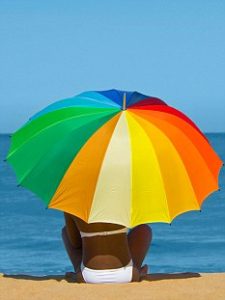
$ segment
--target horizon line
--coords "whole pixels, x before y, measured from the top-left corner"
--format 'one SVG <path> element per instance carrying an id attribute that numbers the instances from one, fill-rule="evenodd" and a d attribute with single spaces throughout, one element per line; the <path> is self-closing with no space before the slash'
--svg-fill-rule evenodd
<path id="1" fill-rule="evenodd" d="M 204 134 L 221 134 L 225 133 L 225 131 L 200 131 Z M 0 135 L 11 135 L 15 133 L 16 131 L 14 133 L 12 132 L 13 133 L 4 132 L 0 133 Z"/>

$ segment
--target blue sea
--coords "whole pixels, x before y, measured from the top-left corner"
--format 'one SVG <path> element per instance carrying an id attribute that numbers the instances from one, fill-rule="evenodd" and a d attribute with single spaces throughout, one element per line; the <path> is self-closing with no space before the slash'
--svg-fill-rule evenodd
<path id="1" fill-rule="evenodd" d="M 9 135 L 0 135 L 0 272 L 8 274 L 43 275 L 60 275 L 73 269 L 66 254 L 61 238 L 61 229 L 63 226 L 63 215 L 61 212 L 45 208 L 44 204 L 32 193 L 21 187 L 17 187 L 17 184 L 14 172 L 7 163 L 3 161 L 7 153 L 9 147 L 10 141 Z M 219 181 L 221 190 L 212 194 L 207 198 L 202 207 L 202 212 L 189 212 L 181 215 L 173 221 L 172 225 L 164 224 L 152 224 L 153 234 L 153 242 L 144 262 L 149 265 L 151 273 L 171 272 L 225 272 L 225 168 L 222 168 Z M 225 160 L 225 133 L 206 134 L 212 145 L 224 162 Z"/>

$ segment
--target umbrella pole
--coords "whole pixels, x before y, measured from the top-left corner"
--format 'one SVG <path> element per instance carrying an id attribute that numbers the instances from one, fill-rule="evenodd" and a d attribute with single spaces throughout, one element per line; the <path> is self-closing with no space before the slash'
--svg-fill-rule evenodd
<path id="1" fill-rule="evenodd" d="M 121 109 L 126 110 L 126 93 L 124 93 L 123 96 L 123 108 Z"/>

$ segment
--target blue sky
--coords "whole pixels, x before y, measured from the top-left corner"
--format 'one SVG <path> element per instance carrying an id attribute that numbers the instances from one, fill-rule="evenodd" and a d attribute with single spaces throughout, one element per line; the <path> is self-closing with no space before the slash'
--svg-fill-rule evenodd
<path id="1" fill-rule="evenodd" d="M 205 132 L 225 131 L 225 26 L 225 0 L 183 1 L 140 0 L 106 1 L 101 0 L 69 1 L 0 0 L 0 132 L 13 132 L 25 122 L 32 115 L 53 101 L 72 96 L 86 90 L 104 90 L 114 88 L 125 90 L 136 90 L 148 95 L 157 96 L 186 114 Z"/>

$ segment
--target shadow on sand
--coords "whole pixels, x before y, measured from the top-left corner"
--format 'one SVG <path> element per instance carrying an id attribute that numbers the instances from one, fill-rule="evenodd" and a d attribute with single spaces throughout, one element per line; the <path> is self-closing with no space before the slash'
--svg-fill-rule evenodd
<path id="1" fill-rule="evenodd" d="M 145 276 L 142 280 L 149 281 L 170 280 L 168 279 L 184 279 L 189 278 L 200 277 L 202 276 L 198 273 L 188 272 L 184 273 L 171 273 L 173 274 L 165 273 L 161 273 L 149 274 Z"/>
<path id="2" fill-rule="evenodd" d="M 198 273 L 186 272 L 188 273 L 174 273 L 176 274 L 161 273 L 149 274 L 145 276 L 142 280 L 143 281 L 153 281 L 166 280 L 173 279 L 171 280 L 178 279 L 184 279 L 189 278 L 200 277 L 202 276 Z M 4 274 L 3 277 L 8 278 L 27 280 L 39 281 L 52 280 L 60 281 L 65 280 L 69 282 L 72 282 L 71 278 L 63 276 L 64 275 L 59 275 L 39 276 L 35 276 L 19 274 L 20 275 L 10 275 Z"/>

